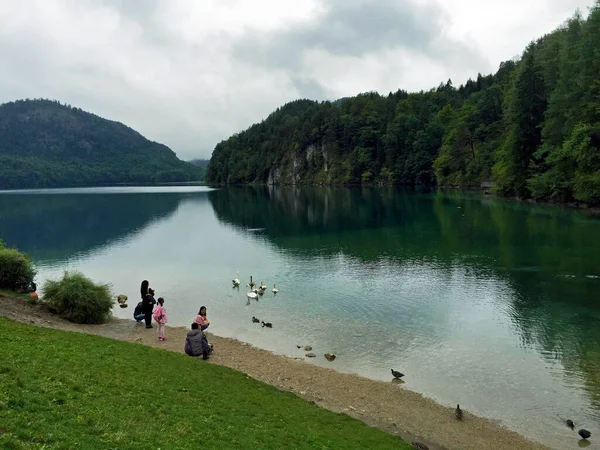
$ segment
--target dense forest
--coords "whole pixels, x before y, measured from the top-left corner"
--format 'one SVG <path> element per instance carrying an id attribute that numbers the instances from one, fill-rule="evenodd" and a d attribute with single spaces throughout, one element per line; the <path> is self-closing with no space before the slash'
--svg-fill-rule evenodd
<path id="1" fill-rule="evenodd" d="M 131 183 L 179 182 L 200 180 L 202 172 L 198 167 L 178 159 L 174 152 L 164 145 L 150 141 L 134 130 L 120 123 L 104 119 L 80 109 L 48 100 L 22 100 L 0 105 L 0 188 L 36 188 Z"/>
<path id="2" fill-rule="evenodd" d="M 213 184 L 407 184 L 471 187 L 493 182 L 495 192 L 504 196 L 559 202 L 577 202 L 591 205 L 600 203 L 600 0 L 596 0 L 587 17 L 578 12 L 558 29 L 529 44 L 519 59 L 503 62 L 495 74 L 477 76 L 457 88 L 450 80 L 431 90 L 411 93 L 400 90 L 385 96 L 374 93 L 365 93 L 333 102 L 293 101 L 278 109 L 262 122 L 220 143 L 215 147 L 207 172 L 207 182 Z"/>

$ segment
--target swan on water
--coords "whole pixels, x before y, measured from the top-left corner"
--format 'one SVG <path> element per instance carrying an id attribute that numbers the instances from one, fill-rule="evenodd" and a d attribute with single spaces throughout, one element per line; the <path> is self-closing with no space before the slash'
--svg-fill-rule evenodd
<path id="1" fill-rule="evenodd" d="M 251 291 L 250 287 L 248 287 L 247 298 L 250 299 L 257 299 L 258 295 L 257 293 Z"/>

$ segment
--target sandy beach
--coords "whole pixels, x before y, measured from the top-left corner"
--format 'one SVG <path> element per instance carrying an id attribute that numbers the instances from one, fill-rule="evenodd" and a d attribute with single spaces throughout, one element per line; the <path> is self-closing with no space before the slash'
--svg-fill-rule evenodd
<path id="1" fill-rule="evenodd" d="M 282 390 L 289 391 L 324 408 L 353 416 L 372 426 L 397 435 L 409 442 L 417 441 L 426 444 L 432 450 L 523 450 L 547 448 L 499 425 L 491 420 L 471 415 L 466 408 L 464 419 L 459 422 L 454 416 L 454 411 L 416 393 L 403 388 L 402 383 L 376 381 L 355 375 L 334 371 L 335 360 L 331 369 L 316 366 L 301 359 L 277 355 L 236 340 L 217 336 L 207 333 L 210 342 L 214 345 L 215 351 L 208 363 L 230 367 Z M 156 341 L 156 329 L 147 329 L 131 320 L 114 319 L 107 324 L 97 326 L 72 324 L 51 314 L 41 305 L 32 305 L 23 298 L 0 294 L 0 314 L 17 321 L 43 327 L 93 334 L 137 343 L 176 352 L 183 352 L 185 337 L 188 330 L 180 327 L 167 327 L 166 334 L 168 338 L 165 342 Z"/>

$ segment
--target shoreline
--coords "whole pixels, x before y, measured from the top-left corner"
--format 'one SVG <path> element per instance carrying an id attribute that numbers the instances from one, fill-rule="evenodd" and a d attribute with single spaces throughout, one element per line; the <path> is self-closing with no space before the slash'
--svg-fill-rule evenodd
<path id="1" fill-rule="evenodd" d="M 207 363 L 225 366 L 242 372 L 253 378 L 282 390 L 291 392 L 326 409 L 354 417 L 372 426 L 399 437 L 409 443 L 415 441 L 426 444 L 430 450 L 508 450 L 549 449 L 547 447 L 503 426 L 496 421 L 472 415 L 466 409 L 463 421 L 457 421 L 452 408 L 446 407 L 418 393 L 402 388 L 401 383 L 377 381 L 354 374 L 342 372 L 308 363 L 302 358 L 280 355 L 232 338 L 222 337 L 207 332 L 208 339 L 215 346 L 215 352 Z M 16 321 L 33 325 L 102 336 L 182 353 L 187 329 L 182 327 L 166 327 L 167 342 L 156 341 L 156 329 L 148 330 L 131 320 L 114 318 L 109 323 L 102 325 L 79 325 L 71 323 L 51 314 L 41 304 L 33 304 L 18 296 L 0 293 L 0 314 Z"/>
<path id="2" fill-rule="evenodd" d="M 152 183 L 123 183 L 88 185 L 76 185 L 30 188 L 21 187 L 17 188 L 0 188 L 0 194 L 13 194 L 23 192 L 46 190 L 48 191 L 70 189 L 118 188 L 137 187 L 176 187 L 195 186 L 208 188 L 212 190 L 232 187 L 237 188 L 306 187 L 311 188 L 320 187 L 343 188 L 399 188 L 418 189 L 418 186 L 397 184 L 299 184 L 265 184 L 261 183 L 233 185 L 221 184 L 208 184 L 204 181 L 192 181 L 188 182 Z M 591 206 L 586 204 L 574 201 L 568 202 L 559 202 L 546 200 L 524 199 L 512 196 L 505 197 L 492 193 L 488 187 L 474 186 L 467 186 L 461 187 L 449 185 L 441 185 L 437 186 L 424 186 L 433 192 L 439 190 L 447 192 L 451 191 L 464 192 L 480 192 L 483 198 L 497 200 L 562 209 L 574 212 L 582 212 L 596 218 L 600 216 L 600 205 Z"/>

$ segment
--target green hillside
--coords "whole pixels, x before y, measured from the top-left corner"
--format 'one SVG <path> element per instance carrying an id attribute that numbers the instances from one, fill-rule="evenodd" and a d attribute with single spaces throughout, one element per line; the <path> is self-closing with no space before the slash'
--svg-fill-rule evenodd
<path id="1" fill-rule="evenodd" d="M 161 144 L 150 141 L 134 130 L 120 123 L 104 119 L 80 109 L 48 100 L 23 100 L 0 105 L 0 189 L 103 185 L 104 184 L 196 181 L 200 179 L 201 171 L 196 166 L 179 160 L 173 151 Z"/>
<path id="2" fill-rule="evenodd" d="M 502 62 L 496 73 L 471 79 L 457 88 L 448 80 L 432 90 L 410 93 L 400 90 L 385 96 L 374 93 L 366 93 L 332 102 L 294 101 L 278 109 L 262 122 L 220 143 L 215 147 L 207 172 L 207 182 L 211 184 L 413 184 L 470 187 L 493 181 L 497 192 L 504 196 L 560 202 L 574 201 L 591 205 L 600 203 L 600 1 L 596 0 L 587 17 L 577 13 L 562 26 L 527 46 L 519 60 Z"/>

